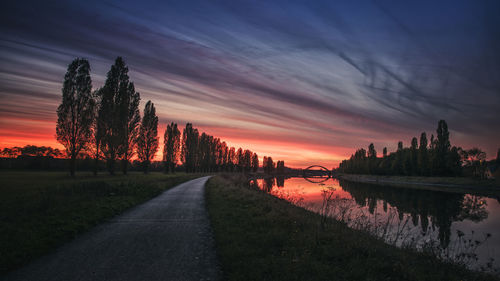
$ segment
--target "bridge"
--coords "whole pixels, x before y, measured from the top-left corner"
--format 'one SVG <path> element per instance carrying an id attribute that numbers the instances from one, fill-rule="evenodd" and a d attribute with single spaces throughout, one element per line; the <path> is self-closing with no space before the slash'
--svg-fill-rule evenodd
<path id="1" fill-rule="evenodd" d="M 333 175 L 332 171 L 325 167 L 320 165 L 311 165 L 302 171 L 303 175 L 303 178 L 308 181 L 314 183 L 321 183 L 326 181 L 332 177 Z M 317 168 L 319 169 L 314 169 Z"/>
<path id="2" fill-rule="evenodd" d="M 303 174 L 315 174 L 324 175 L 326 174 L 330 176 L 332 175 L 332 171 L 331 171 L 325 167 L 320 165 L 312 165 L 303 170 Z M 319 170 L 313 170 L 313 168 L 319 168 Z"/>

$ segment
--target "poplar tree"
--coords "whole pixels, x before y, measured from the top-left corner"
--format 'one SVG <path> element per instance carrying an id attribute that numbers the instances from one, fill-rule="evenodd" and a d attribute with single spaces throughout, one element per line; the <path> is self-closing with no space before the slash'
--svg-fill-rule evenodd
<path id="1" fill-rule="evenodd" d="M 56 128 L 56 132 L 57 140 L 65 147 L 67 155 L 70 159 L 70 172 L 71 176 L 75 176 L 76 162 L 77 155 L 90 144 L 92 137 L 92 126 L 95 116 L 95 100 L 92 91 L 92 84 L 90 74 L 90 66 L 87 59 L 77 58 L 69 65 L 66 73 L 64 79 L 62 91 L 62 101 L 57 110 L 57 114 L 58 118 Z"/>
<path id="2" fill-rule="evenodd" d="M 450 145 L 448 128 L 447 123 L 443 120 L 438 121 L 438 127 L 436 131 L 437 133 L 437 138 L 435 156 L 434 160 L 435 162 L 434 167 L 436 175 L 444 175 L 448 173 L 447 160 L 448 154 L 450 150 L 451 145 Z"/>
<path id="3" fill-rule="evenodd" d="M 259 162 L 258 155 L 255 153 L 253 153 L 252 160 L 252 170 L 255 174 L 258 170 L 259 166 Z"/>
<path id="4" fill-rule="evenodd" d="M 186 169 L 186 172 L 194 172 L 197 166 L 198 160 L 198 149 L 199 135 L 198 130 L 193 127 L 191 123 L 187 123 L 185 129 L 183 130 L 182 141 L 182 161 Z"/>
<path id="5" fill-rule="evenodd" d="M 425 132 L 422 132 L 420 137 L 420 141 L 418 151 L 418 160 L 419 174 L 422 175 L 427 176 L 429 173 L 429 159 L 427 146 L 428 144 L 427 137 Z"/>
<path id="6" fill-rule="evenodd" d="M 140 100 L 140 95 L 135 90 L 134 84 L 129 81 L 128 70 L 122 58 L 118 57 L 107 74 L 107 78 L 104 85 L 98 92 L 101 102 L 99 110 L 98 119 L 101 123 L 102 127 L 103 135 L 101 143 L 101 148 L 107 161 L 107 164 L 110 174 L 114 174 L 115 168 L 115 162 L 118 158 L 122 160 L 122 169 L 124 174 L 127 174 L 128 162 L 133 155 L 137 138 L 140 116 L 138 107 Z"/>
<path id="7" fill-rule="evenodd" d="M 148 173 L 150 164 L 156 153 L 158 149 L 158 119 L 154 105 L 151 101 L 148 101 L 145 106 L 142 121 L 139 130 L 139 134 L 137 140 L 137 151 L 138 157 L 143 163 L 144 169 L 144 173 Z"/>
<path id="8" fill-rule="evenodd" d="M 164 143 L 163 156 L 163 160 L 165 164 L 165 172 L 173 172 L 177 163 L 179 159 L 180 141 L 180 132 L 178 128 L 177 124 L 172 122 L 169 126 L 168 124 L 164 136 Z"/>

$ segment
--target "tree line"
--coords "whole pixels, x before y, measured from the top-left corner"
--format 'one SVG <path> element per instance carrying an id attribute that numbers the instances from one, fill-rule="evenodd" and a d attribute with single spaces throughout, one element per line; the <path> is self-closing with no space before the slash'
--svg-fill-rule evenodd
<path id="1" fill-rule="evenodd" d="M 0 152 L 0 157 L 13 158 L 20 156 L 41 157 L 45 157 L 62 158 L 65 156 L 63 152 L 56 148 L 55 149 L 51 147 L 43 146 L 27 145 L 23 147 L 7 147 L 3 148 Z"/>
<path id="2" fill-rule="evenodd" d="M 92 83 L 90 75 L 90 65 L 86 59 L 77 58 L 69 65 L 64 80 L 62 90 L 62 101 L 57 110 L 56 138 L 64 146 L 70 162 L 70 174 L 74 176 L 77 157 L 84 151 L 90 153 L 95 160 L 94 174 L 97 174 L 99 160 L 105 160 L 109 174 L 115 174 L 116 162 L 121 162 L 122 173 L 126 174 L 130 160 L 135 156 L 140 160 L 146 173 L 158 150 L 159 143 L 158 132 L 158 119 L 154 105 L 150 100 L 146 104 L 141 118 L 139 110 L 140 97 L 128 75 L 128 68 L 122 58 L 118 57 L 108 72 L 104 86 L 92 92 Z M 163 160 L 166 172 L 173 172 L 180 161 L 187 172 L 215 172 L 222 171 L 257 172 L 259 165 L 259 159 L 257 154 L 247 149 L 229 147 L 224 141 L 203 132 L 201 133 L 188 122 L 181 133 L 176 123 L 167 124 L 164 136 Z M 267 165 L 274 167 L 273 159 L 265 157 Z M 284 161 L 278 161 L 279 165 L 284 166 Z"/>
<path id="3" fill-rule="evenodd" d="M 486 169 L 486 153 L 479 148 L 463 149 L 461 147 L 451 146 L 447 123 L 443 120 L 439 120 L 435 138 L 432 133 L 430 140 L 427 139 L 427 134 L 422 131 L 419 141 L 415 136 L 411 141 L 409 147 L 404 147 L 402 141 L 399 141 L 397 150 L 388 154 L 386 146 L 383 149 L 382 157 L 379 157 L 372 142 L 368 147 L 368 151 L 362 148 L 357 150 L 348 160 L 343 160 L 340 164 L 338 170 L 343 173 L 389 175 L 426 176 L 463 176 L 464 170 L 468 170 L 473 176 L 480 177 L 484 176 Z M 497 162 L 499 162 L 500 156 L 500 149 L 498 150 Z"/>

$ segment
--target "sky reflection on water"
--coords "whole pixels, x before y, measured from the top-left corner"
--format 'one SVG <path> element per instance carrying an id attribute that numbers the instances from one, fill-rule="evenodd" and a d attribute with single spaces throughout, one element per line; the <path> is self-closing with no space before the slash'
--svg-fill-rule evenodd
<path id="1" fill-rule="evenodd" d="M 333 205 L 328 211 L 329 215 L 338 219 L 343 220 L 352 227 L 369 229 L 372 234 L 382 237 L 388 242 L 400 246 L 404 244 L 414 243 L 418 247 L 431 242 L 443 249 L 444 254 L 456 255 L 462 252 L 471 252 L 476 240 L 481 242 L 475 251 L 479 261 L 471 263 L 472 268 L 484 265 L 493 258 L 493 268 L 500 268 L 500 199 L 469 194 L 435 191 L 349 182 L 335 179 L 329 179 L 321 183 L 311 182 L 301 177 L 256 179 L 251 184 L 257 184 L 259 188 L 302 207 L 317 212 L 321 212 L 326 192 L 332 193 Z M 319 179 L 308 179 L 314 181 L 322 181 Z M 487 235 L 491 235 L 482 243 Z"/>

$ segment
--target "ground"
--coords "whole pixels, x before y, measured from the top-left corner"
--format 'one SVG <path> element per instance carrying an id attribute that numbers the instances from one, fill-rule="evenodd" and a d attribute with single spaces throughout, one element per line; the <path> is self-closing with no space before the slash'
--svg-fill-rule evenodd
<path id="1" fill-rule="evenodd" d="M 353 230 L 341 223 L 331 220 L 321 223 L 322 217 L 258 190 L 250 189 L 243 178 L 235 180 L 233 176 L 212 178 L 207 185 L 207 205 L 215 235 L 217 252 L 222 265 L 225 279 L 230 280 L 496 280 L 494 277 L 469 271 L 463 267 L 441 262 L 431 256 L 393 247 L 365 233 Z"/>
<path id="2" fill-rule="evenodd" d="M 158 195 L 165 190 L 200 175 L 177 174 L 167 175 L 160 173 L 154 173 L 146 175 L 142 173 L 132 173 L 126 176 L 122 175 L 111 176 L 104 174 L 95 177 L 90 173 L 79 173 L 75 180 L 63 172 L 4 171 L 0 171 L 0 218 L 2 222 L 0 226 L 0 274 L 4 273 L 20 266 L 46 253 L 50 252 L 56 247 L 72 239 L 96 225 L 134 206 Z"/>

